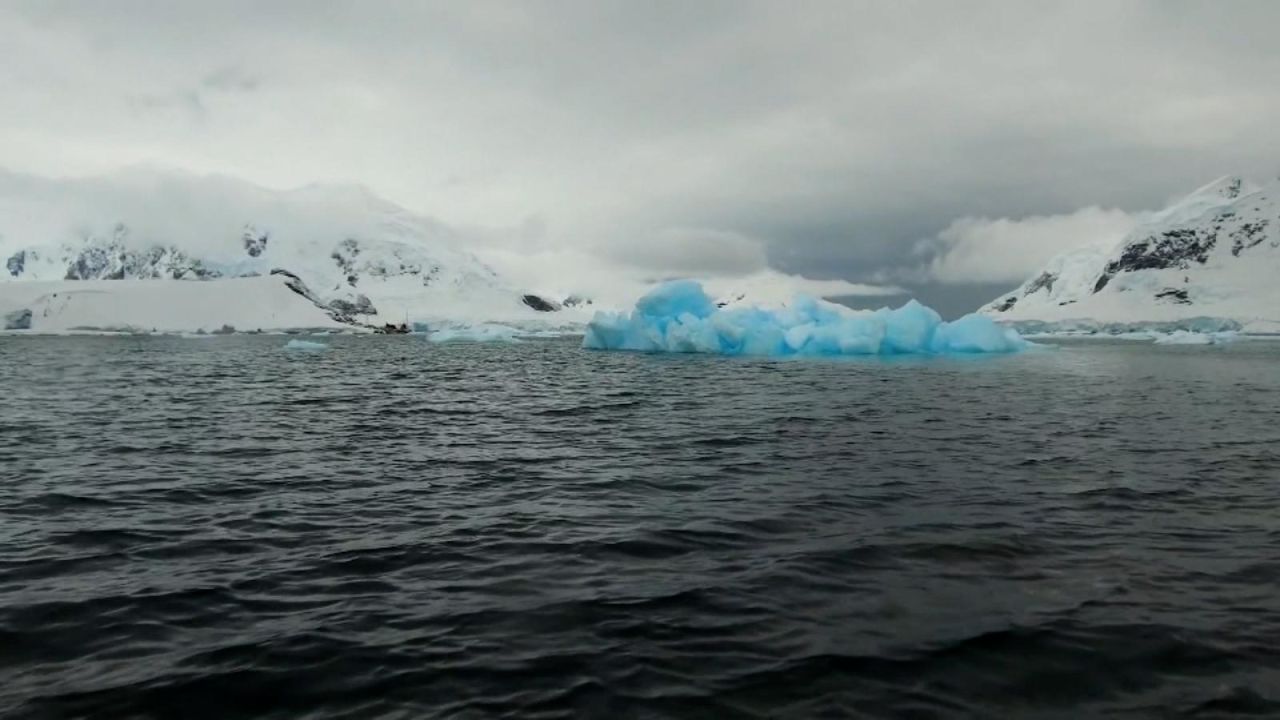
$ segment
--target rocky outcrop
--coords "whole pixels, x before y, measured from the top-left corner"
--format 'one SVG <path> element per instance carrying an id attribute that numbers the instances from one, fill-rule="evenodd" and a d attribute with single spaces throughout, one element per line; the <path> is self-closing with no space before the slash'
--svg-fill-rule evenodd
<path id="1" fill-rule="evenodd" d="M 3 330 L 25 330 L 31 328 L 33 314 L 31 310 L 23 308 L 9 313 L 3 316 Z"/>
<path id="2" fill-rule="evenodd" d="M 1280 323 L 1280 285 L 1275 279 L 1280 272 L 1280 182 L 1257 188 L 1237 178 L 1225 178 L 1204 187 L 1150 217 L 1113 247 L 1092 245 L 1053 258 L 1016 291 L 998 297 L 980 311 L 1015 323 L 1087 320 L 1097 322 L 1170 322 L 1183 318 L 1215 318 L 1240 322 L 1251 332 L 1269 332 Z"/>
<path id="3" fill-rule="evenodd" d="M 1155 294 L 1156 299 L 1181 304 L 1191 304 L 1188 290 L 1184 289 L 1168 288 Z"/>
<path id="4" fill-rule="evenodd" d="M 560 304 L 543 298 L 533 294 L 524 294 L 521 299 L 523 304 L 538 312 L 554 312 L 561 309 Z"/>
<path id="5" fill-rule="evenodd" d="M 156 245 L 136 247 L 130 241 L 128 226 L 117 224 L 110 238 L 88 237 L 79 248 L 65 248 L 67 265 L 64 280 L 166 279 L 189 279 L 204 280 L 222 277 L 222 272 L 205 267 L 199 259 L 192 258 L 174 246 Z"/>
<path id="6" fill-rule="evenodd" d="M 245 250 L 248 255 L 255 258 L 259 257 L 265 252 L 269 239 L 269 233 L 263 232 L 259 232 L 251 225 L 247 225 L 242 235 L 242 243 Z"/>
<path id="7" fill-rule="evenodd" d="M 442 272 L 440 264 L 423 262 L 422 256 L 416 253 L 407 252 L 401 248 L 380 248 L 381 252 L 373 253 L 364 252 L 364 244 L 352 237 L 339 242 L 330 255 L 348 285 L 355 288 L 364 277 L 384 279 L 402 276 L 417 276 L 423 287 L 428 287 L 437 281 Z"/>
<path id="8" fill-rule="evenodd" d="M 350 301 L 343 299 L 336 299 L 329 301 L 328 306 L 332 309 L 349 316 L 362 315 L 376 315 L 378 311 L 368 297 L 364 295 L 356 295 L 354 301 Z"/>
<path id="9" fill-rule="evenodd" d="M 1032 293 L 1036 292 L 1043 288 L 1044 289 L 1051 292 L 1057 276 L 1049 272 L 1045 272 L 1036 278 L 1028 285 L 1027 292 Z"/>
<path id="10" fill-rule="evenodd" d="M 1101 291 L 1117 273 L 1175 268 L 1187 270 L 1194 263 L 1204 264 L 1208 261 L 1209 255 L 1217 243 L 1217 235 L 1221 228 L 1220 224 L 1205 228 L 1181 228 L 1168 230 L 1158 234 L 1134 240 L 1125 245 L 1119 258 L 1108 263 L 1094 287 L 1094 293 Z"/>
<path id="11" fill-rule="evenodd" d="M 1261 219 L 1254 222 L 1246 222 L 1228 235 L 1233 240 L 1231 251 L 1233 256 L 1238 257 L 1246 249 L 1255 247 L 1267 239 L 1267 229 L 1270 222 L 1268 219 Z"/>
<path id="12" fill-rule="evenodd" d="M 355 316 L 359 314 L 376 314 L 376 310 L 365 296 L 357 296 L 357 302 L 351 303 L 343 300 L 325 301 L 313 292 L 300 277 L 287 270 L 276 268 L 271 271 L 271 275 L 282 277 L 287 288 L 310 301 L 335 321 L 356 327 L 371 329 L 376 329 L 375 326 L 357 320 Z M 366 313 L 355 312 L 361 309 L 367 309 L 372 312 Z M 363 303 L 359 302 L 363 298 Z"/>
<path id="13" fill-rule="evenodd" d="M 359 276 L 355 266 L 356 259 L 359 254 L 359 241 L 349 238 L 342 241 L 336 249 L 329 255 L 345 277 L 346 283 L 353 287 L 358 284 Z"/>
<path id="14" fill-rule="evenodd" d="M 996 312 L 1006 312 L 1012 309 L 1016 304 L 1018 300 L 1018 296 L 1010 296 L 1001 301 L 998 301 L 992 306 Z"/>
<path id="15" fill-rule="evenodd" d="M 24 250 L 16 253 L 9 257 L 6 263 L 6 269 L 12 277 L 20 277 L 24 271 L 27 258 L 29 251 Z M 31 255 L 35 256 L 35 252 L 30 252 Z"/>
<path id="16" fill-rule="evenodd" d="M 272 276 L 279 276 L 283 278 L 286 286 L 291 290 L 307 299 L 317 306 L 328 308 L 328 304 L 315 295 L 301 278 L 289 271 L 281 268 L 277 268 L 270 271 Z"/>

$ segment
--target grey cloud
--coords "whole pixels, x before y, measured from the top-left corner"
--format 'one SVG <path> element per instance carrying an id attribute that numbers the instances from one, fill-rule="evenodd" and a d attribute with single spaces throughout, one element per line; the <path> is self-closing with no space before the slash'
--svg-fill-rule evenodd
<path id="1" fill-rule="evenodd" d="M 138 111 L 143 113 L 177 111 L 186 113 L 195 121 L 206 122 L 210 99 L 218 100 L 220 96 L 231 96 L 254 92 L 259 86 L 261 80 L 234 67 L 225 67 L 204 76 L 193 87 L 166 92 L 126 94 L 126 102 Z"/>
<path id="2" fill-rule="evenodd" d="M 206 75 L 201 81 L 201 86 L 206 89 L 212 91 L 231 93 L 247 93 L 258 89 L 261 82 L 259 78 L 233 66 L 227 66 L 219 69 Z"/>
<path id="3" fill-rule="evenodd" d="M 5 46 L 39 59 L 24 71 L 0 68 L 0 92 L 24 102 L 0 122 L 0 154 L 24 170 L 53 173 L 88 172 L 109 161 L 146 160 L 236 174 L 277 187 L 322 179 L 357 179 L 400 203 L 460 224 L 516 227 L 528 216 L 543 218 L 545 242 L 592 248 L 642 264 L 686 259 L 652 252 L 653 239 L 674 226 L 759 240 L 769 263 L 781 269 L 859 281 L 918 260 L 912 250 L 962 217 L 1010 218 L 1069 215 L 1089 205 L 1131 211 L 1153 208 L 1224 173 L 1271 177 L 1280 166 L 1280 93 L 1273 88 L 1280 73 L 1280 4 L 1268 1 L 1220 3 L 1144 0 L 1113 2 L 772 2 L 730 1 L 330 2 L 92 3 L 34 0 L 0 8 Z M 195 144 L 179 113 L 163 113 L 141 126 L 112 108 L 112 98 L 157 96 L 193 86 L 209 112 Z M 253 114 L 214 111 L 230 92 L 253 92 Z M 733 268 L 749 255 L 712 254 L 697 261 Z M 67 117 L 70 107 L 94 106 L 93 120 Z"/>
<path id="4" fill-rule="evenodd" d="M 607 253 L 613 259 L 653 272 L 689 275 L 748 274 L 768 268 L 768 261 L 763 243 L 759 240 L 730 232 L 701 228 L 667 228 L 653 234 L 641 242 L 613 245 Z"/>
<path id="5" fill-rule="evenodd" d="M 129 104 L 140 112 L 160 112 L 175 111 L 184 112 L 198 118 L 207 111 L 198 91 L 177 91 L 163 94 L 139 94 L 126 96 L 126 100 Z"/>
<path id="6" fill-rule="evenodd" d="M 1019 284 L 1054 256 L 1064 251 L 1085 247 L 1114 247 L 1145 215 L 1090 206 L 1069 214 L 1034 216 L 1018 219 L 962 218 L 953 222 L 934 238 L 918 243 L 914 254 L 928 258 L 924 264 L 914 268 L 923 279 L 949 283 L 998 283 Z"/>

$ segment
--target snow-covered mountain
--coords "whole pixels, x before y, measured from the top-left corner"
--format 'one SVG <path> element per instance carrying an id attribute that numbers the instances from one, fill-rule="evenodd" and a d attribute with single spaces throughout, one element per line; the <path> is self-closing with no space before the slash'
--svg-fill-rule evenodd
<path id="1" fill-rule="evenodd" d="M 199 291 L 170 285 L 174 283 L 267 277 L 263 282 L 225 286 L 230 291 L 243 292 L 247 287 L 287 288 L 318 310 L 316 326 L 339 323 L 366 327 L 384 323 L 513 319 L 573 322 L 573 318 L 550 320 L 550 316 L 566 315 L 564 298 L 541 298 L 509 284 L 467 250 L 447 226 L 404 210 L 356 186 L 318 185 L 291 191 L 272 191 L 233 179 L 153 170 L 133 170 L 102 178 L 58 180 L 0 173 L 0 300 L 0 305 L 40 305 L 42 313 L 32 313 L 32 328 L 56 329 L 83 322 L 83 313 L 53 299 L 83 295 L 89 286 L 73 284 L 86 281 L 152 281 L 144 286 L 95 284 L 94 295 L 102 303 L 129 286 L 128 293 L 154 296 L 157 303 L 198 296 L 217 303 L 214 287 Z M 144 324 L 158 317 L 165 329 L 194 329 L 181 312 L 138 314 L 136 309 L 115 324 Z M 271 326 L 270 317 L 236 317 L 252 327 Z M 289 312 L 289 323 L 300 320 L 306 313 Z M 25 309 L 0 307 L 6 315 Z"/>
<path id="2" fill-rule="evenodd" d="M 398 207 L 355 185 L 316 185 L 290 191 L 268 190 L 236 179 L 151 169 L 135 169 L 97 178 L 51 179 L 0 172 L 0 328 L 55 332 L 83 329 L 126 329 L 170 331 L 318 328 L 373 328 L 406 322 L 437 327 L 499 322 L 533 330 L 581 329 L 597 310 L 626 308 L 666 275 L 623 267 L 587 253 L 529 255 L 511 251 L 488 253 L 502 271 L 470 252 L 467 238 L 446 225 Z M 796 293 L 823 296 L 893 294 L 898 290 L 833 280 L 814 281 L 765 268 L 746 275 L 699 278 L 722 306 L 784 303 Z"/>
<path id="3" fill-rule="evenodd" d="M 1203 187 L 1151 217 L 1112 247 L 1088 247 L 1057 256 L 1016 290 L 998 298 L 980 310 L 998 320 L 1034 329 L 1112 328 L 1129 329 L 1142 326 L 1207 330 L 1236 328 L 1252 332 L 1280 332 L 1280 196 L 1280 181 L 1259 187 L 1237 177 L 1224 177 Z"/>

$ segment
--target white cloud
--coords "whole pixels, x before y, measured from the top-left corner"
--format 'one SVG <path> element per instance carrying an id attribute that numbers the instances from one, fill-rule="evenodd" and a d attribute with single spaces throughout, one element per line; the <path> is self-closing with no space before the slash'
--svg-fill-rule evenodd
<path id="1" fill-rule="evenodd" d="M 1059 253 L 1087 246 L 1114 245 L 1139 222 L 1143 214 L 1088 206 L 1069 214 L 996 219 L 967 217 L 954 221 L 935 238 L 919 243 L 916 254 L 932 257 L 916 273 L 922 280 L 956 284 L 967 283 L 1019 283 Z"/>
<path id="2" fill-rule="evenodd" d="M 705 228 L 667 228 L 651 234 L 637 242 L 619 244 L 606 250 L 607 254 L 625 263 L 659 274 L 694 275 L 746 274 L 763 270 L 769 266 L 763 241 L 732 232 Z"/>
<path id="3" fill-rule="evenodd" d="M 857 283 L 840 280 L 816 280 L 768 269 L 760 243 L 728 232 L 683 229 L 663 232 L 651 239 L 653 249 L 644 255 L 618 253 L 616 248 L 579 249 L 569 246 L 538 245 L 514 234 L 504 238 L 490 236 L 480 243 L 471 243 L 471 249 L 492 268 L 524 290 L 557 299 L 573 295 L 591 297 L 604 307 L 628 307 L 658 280 L 677 278 L 699 279 L 714 296 L 730 298 L 743 294 L 758 302 L 773 303 L 784 301 L 799 293 L 820 297 L 879 297 L 903 294 L 903 290 L 893 285 Z"/>

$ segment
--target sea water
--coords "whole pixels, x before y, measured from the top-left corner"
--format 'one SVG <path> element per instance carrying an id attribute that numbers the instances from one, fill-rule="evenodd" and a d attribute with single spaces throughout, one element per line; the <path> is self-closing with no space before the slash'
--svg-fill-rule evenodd
<path id="1" fill-rule="evenodd" d="M 582 351 L 576 339 L 430 345 L 413 336 L 332 336 L 327 353 L 280 352 L 280 337 L 225 336 L 199 343 L 163 337 L 0 338 L 0 475 L 0 717 L 847 717 L 1146 717 L 1280 713 L 1280 564 L 1280 344 L 1252 341 L 1206 347 L 1073 341 L 1055 351 L 958 358 L 761 359 Z"/>

